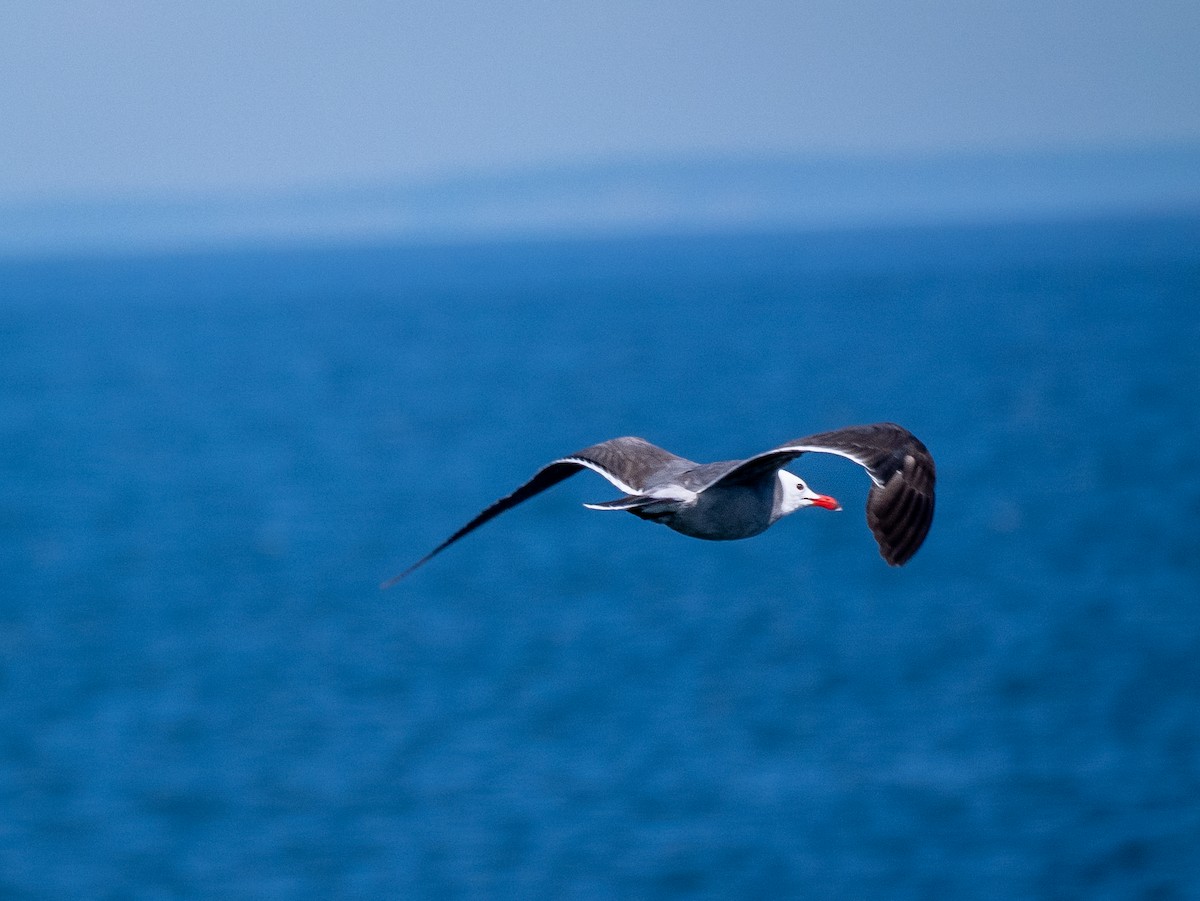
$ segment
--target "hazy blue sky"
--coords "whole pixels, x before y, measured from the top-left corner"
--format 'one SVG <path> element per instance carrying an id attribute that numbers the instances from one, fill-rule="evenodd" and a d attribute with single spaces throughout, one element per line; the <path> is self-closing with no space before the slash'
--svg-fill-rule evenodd
<path id="1" fill-rule="evenodd" d="M 264 189 L 404 180 L 512 167 L 618 158 L 811 152 L 883 154 L 1200 142 L 1200 4 L 1194 0 L 1132 0 L 1064 3 L 1047 0 L 924 0 L 920 2 L 504 2 L 188 2 L 122 0 L 10 2 L 0 7 L 0 199 Z"/>

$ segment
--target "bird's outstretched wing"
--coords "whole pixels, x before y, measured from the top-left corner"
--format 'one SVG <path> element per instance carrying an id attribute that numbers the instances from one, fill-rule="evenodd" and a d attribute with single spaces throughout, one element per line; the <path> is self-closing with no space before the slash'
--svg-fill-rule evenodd
<path id="1" fill-rule="evenodd" d="M 807 452 L 831 453 L 844 457 L 864 467 L 874 483 L 868 494 L 866 509 L 867 523 L 877 541 L 882 556 L 891 565 L 898 566 L 907 562 L 919 549 L 931 526 L 935 502 L 935 466 L 932 456 L 924 444 L 906 429 L 892 422 L 843 428 L 794 440 L 740 462 L 705 487 L 720 483 L 755 481 L 767 473 L 776 472 L 792 460 Z"/>
<path id="2" fill-rule="evenodd" d="M 627 495 L 637 495 L 647 488 L 656 474 L 676 464 L 692 465 L 687 461 L 638 437 L 621 437 L 602 442 L 551 462 L 539 470 L 533 477 L 510 494 L 493 503 L 426 555 L 402 572 L 380 585 L 385 589 L 400 581 L 452 544 L 497 516 L 586 468 L 598 473 Z"/>

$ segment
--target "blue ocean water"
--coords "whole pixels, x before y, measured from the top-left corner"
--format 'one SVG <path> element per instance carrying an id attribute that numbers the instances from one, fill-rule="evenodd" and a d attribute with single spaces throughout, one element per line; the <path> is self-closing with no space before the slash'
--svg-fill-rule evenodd
<path id="1" fill-rule="evenodd" d="M 806 234 L 748 234 L 426 247 L 346 247 L 0 262 L 0 897 L 570 898 L 1200 898 L 1200 219 L 1178 219 Z M 868 479 L 839 458 L 806 457 L 793 468 L 847 511 L 804 510 L 750 542 L 701 543 L 625 515 L 583 511 L 579 502 L 611 498 L 612 487 L 586 473 L 493 522 L 388 593 L 376 587 L 551 458 L 609 436 L 636 433 L 696 460 L 736 458 L 819 429 L 887 419 L 903 422 L 929 445 L 939 464 L 938 514 L 925 548 L 902 570 L 884 565 L 861 517 Z"/>

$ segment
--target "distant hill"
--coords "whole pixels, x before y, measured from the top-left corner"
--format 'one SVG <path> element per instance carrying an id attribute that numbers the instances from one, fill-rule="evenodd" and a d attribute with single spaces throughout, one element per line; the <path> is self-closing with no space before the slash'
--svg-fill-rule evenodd
<path id="1" fill-rule="evenodd" d="M 0 205 L 0 255 L 18 255 L 71 252 L 121 252 L 246 244 L 376 240 L 440 240 L 744 229 L 824 229 L 886 225 L 1037 220 L 1053 218 L 1200 212 L 1200 151 L 1200 147 L 1115 152 L 967 155 L 915 159 L 817 158 L 624 162 L 456 177 L 405 185 L 383 185 L 284 193 Z"/>

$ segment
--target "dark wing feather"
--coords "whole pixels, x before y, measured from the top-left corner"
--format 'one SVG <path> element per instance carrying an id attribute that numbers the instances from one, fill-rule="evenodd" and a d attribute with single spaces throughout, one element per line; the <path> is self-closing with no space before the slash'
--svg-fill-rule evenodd
<path id="1" fill-rule="evenodd" d="M 688 462 L 639 438 L 623 437 L 603 442 L 551 462 L 538 471 L 533 477 L 510 494 L 493 503 L 422 558 L 399 574 L 382 584 L 380 588 L 388 588 L 403 579 L 449 546 L 502 513 L 557 484 L 584 468 L 596 471 L 621 490 L 636 495 L 665 466 L 678 462 Z"/>
<path id="2" fill-rule="evenodd" d="M 935 497 L 934 493 L 935 473 L 933 462 L 923 444 L 916 442 L 920 447 L 902 453 L 898 459 L 889 459 L 888 466 L 894 467 L 883 486 L 873 485 L 868 494 L 866 511 L 868 524 L 879 545 L 881 554 L 889 564 L 896 566 L 905 564 L 919 549 L 930 529 L 934 515 Z"/>
<path id="3" fill-rule="evenodd" d="M 891 565 L 903 565 L 919 549 L 931 526 L 934 510 L 935 465 L 931 455 L 923 443 L 902 426 L 891 423 L 849 427 L 800 438 L 741 462 L 712 482 L 752 482 L 772 474 L 803 453 L 820 452 L 841 455 L 864 467 L 874 483 L 868 495 L 866 511 L 868 525 L 876 539 L 882 556 Z"/>

